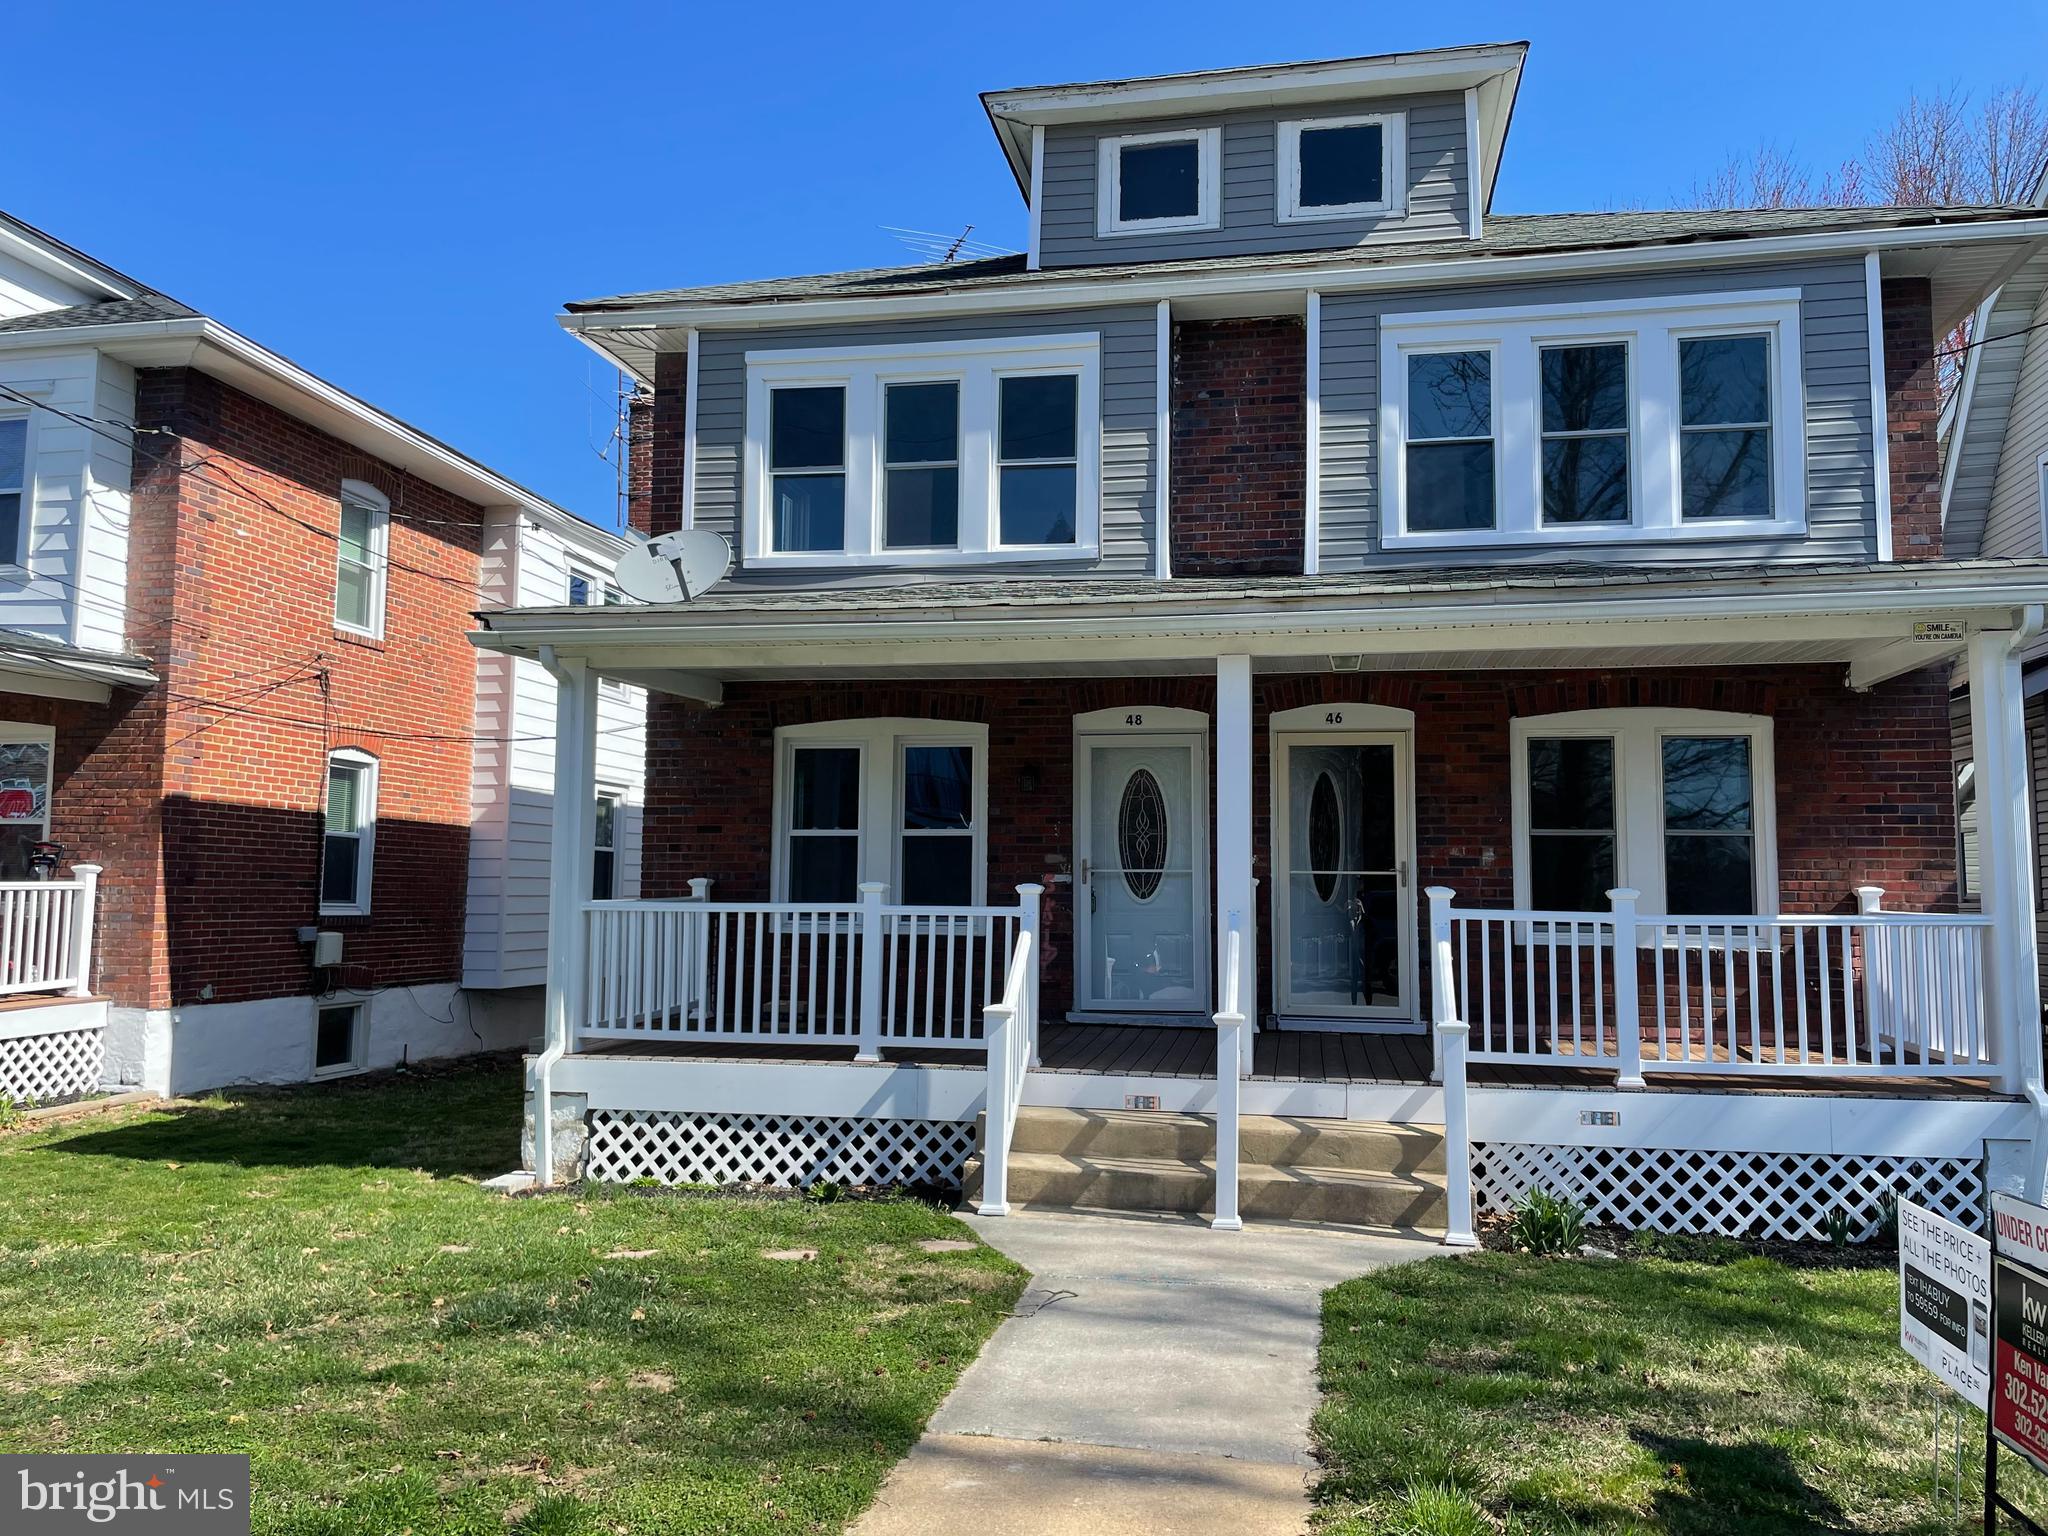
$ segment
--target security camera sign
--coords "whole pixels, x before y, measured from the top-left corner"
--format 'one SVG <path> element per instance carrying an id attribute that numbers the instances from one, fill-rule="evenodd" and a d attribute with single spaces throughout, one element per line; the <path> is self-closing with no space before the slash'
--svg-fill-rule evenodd
<path id="1" fill-rule="evenodd" d="M 1966 1402 L 1983 1411 L 1990 1399 L 1992 1290 L 1991 1245 L 1986 1240 L 1906 1199 L 1898 1200 L 1901 1343 L 1904 1350 Z"/>

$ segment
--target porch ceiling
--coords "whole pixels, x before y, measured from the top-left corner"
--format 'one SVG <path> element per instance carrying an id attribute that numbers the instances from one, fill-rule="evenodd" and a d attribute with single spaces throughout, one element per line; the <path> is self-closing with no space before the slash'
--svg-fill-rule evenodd
<path id="1" fill-rule="evenodd" d="M 1858 687 L 1955 658 L 1968 632 L 2012 630 L 2048 600 L 2048 560 L 1725 569 L 1522 568 L 1441 572 L 1394 570 L 1341 577 L 1198 581 L 1013 580 L 819 592 L 729 588 L 692 604 L 505 611 L 480 614 L 479 647 L 516 654 L 584 657 L 600 673 L 695 697 L 712 696 L 717 682 L 799 677 L 1110 676 L 1211 673 L 1218 655 L 1250 655 L 1259 672 L 1358 670 L 1480 670 L 1847 663 Z"/>

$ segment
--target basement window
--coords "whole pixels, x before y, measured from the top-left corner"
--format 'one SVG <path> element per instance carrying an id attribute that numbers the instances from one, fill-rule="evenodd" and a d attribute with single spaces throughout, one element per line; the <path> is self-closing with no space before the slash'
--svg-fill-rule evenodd
<path id="1" fill-rule="evenodd" d="M 316 1014 L 313 1068 L 312 1077 L 320 1078 L 362 1071 L 366 1064 L 367 1034 L 364 1005 L 360 1003 L 321 1005 Z"/>

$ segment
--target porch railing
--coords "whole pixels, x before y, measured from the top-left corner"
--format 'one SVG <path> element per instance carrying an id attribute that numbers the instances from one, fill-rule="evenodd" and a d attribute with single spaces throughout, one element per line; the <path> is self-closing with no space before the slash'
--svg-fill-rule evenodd
<path id="1" fill-rule="evenodd" d="M 1991 920 L 1975 914 L 1903 914 L 1882 912 L 1875 887 L 1858 893 L 1862 910 L 1851 916 L 1665 916 L 1637 914 L 1633 891 L 1610 892 L 1613 910 L 1604 914 L 1457 908 L 1448 890 L 1431 890 L 1432 930 L 1448 940 L 1449 1004 L 1469 1028 L 1468 1055 L 1473 1062 L 1587 1066 L 1613 1070 L 1622 1086 L 1641 1086 L 1643 1071 L 1786 1076 L 1993 1077 L 2004 1071 L 1992 1046 L 1985 1003 Z"/>
<path id="2" fill-rule="evenodd" d="M 585 969 L 580 1039 L 848 1044 L 860 1059 L 874 1060 L 885 1045 L 981 1051 L 985 1009 L 998 1000 L 1021 933 L 1037 931 L 1040 886 L 1020 886 L 1018 906 L 926 907 L 887 904 L 882 884 L 864 884 L 860 903 L 761 903 L 714 901 L 707 881 L 694 881 L 691 899 L 594 901 L 585 904 Z"/>
<path id="3" fill-rule="evenodd" d="M 1035 1056 L 1039 1020 L 1037 934 L 1029 928 L 1019 931 L 1004 979 L 1000 998 L 983 1009 L 983 1035 L 987 1050 L 987 1089 L 985 1099 L 982 1194 L 979 1206 L 980 1215 L 1007 1215 L 1007 1168 L 1026 1075 Z"/>
<path id="4" fill-rule="evenodd" d="M 75 865 L 70 880 L 0 882 L 0 996 L 46 992 L 85 996 L 90 992 L 92 945 L 100 865 Z"/>

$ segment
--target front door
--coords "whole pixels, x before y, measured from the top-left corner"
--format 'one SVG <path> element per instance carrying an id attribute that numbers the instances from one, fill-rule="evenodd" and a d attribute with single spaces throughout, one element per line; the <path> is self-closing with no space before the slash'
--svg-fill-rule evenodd
<path id="1" fill-rule="evenodd" d="M 1409 881 L 1408 735 L 1327 731 L 1275 736 L 1275 862 L 1279 877 L 1274 904 L 1278 1006 L 1283 1016 L 1323 1019 L 1413 1019 L 1414 895 Z"/>
<path id="2" fill-rule="evenodd" d="M 1091 1013 L 1172 1015 L 1203 1014 L 1209 1010 L 1206 734 L 1158 727 L 1183 724 L 1190 711 L 1110 711 L 1120 722 L 1114 730 L 1082 730 L 1076 736 L 1076 1010 Z"/>

